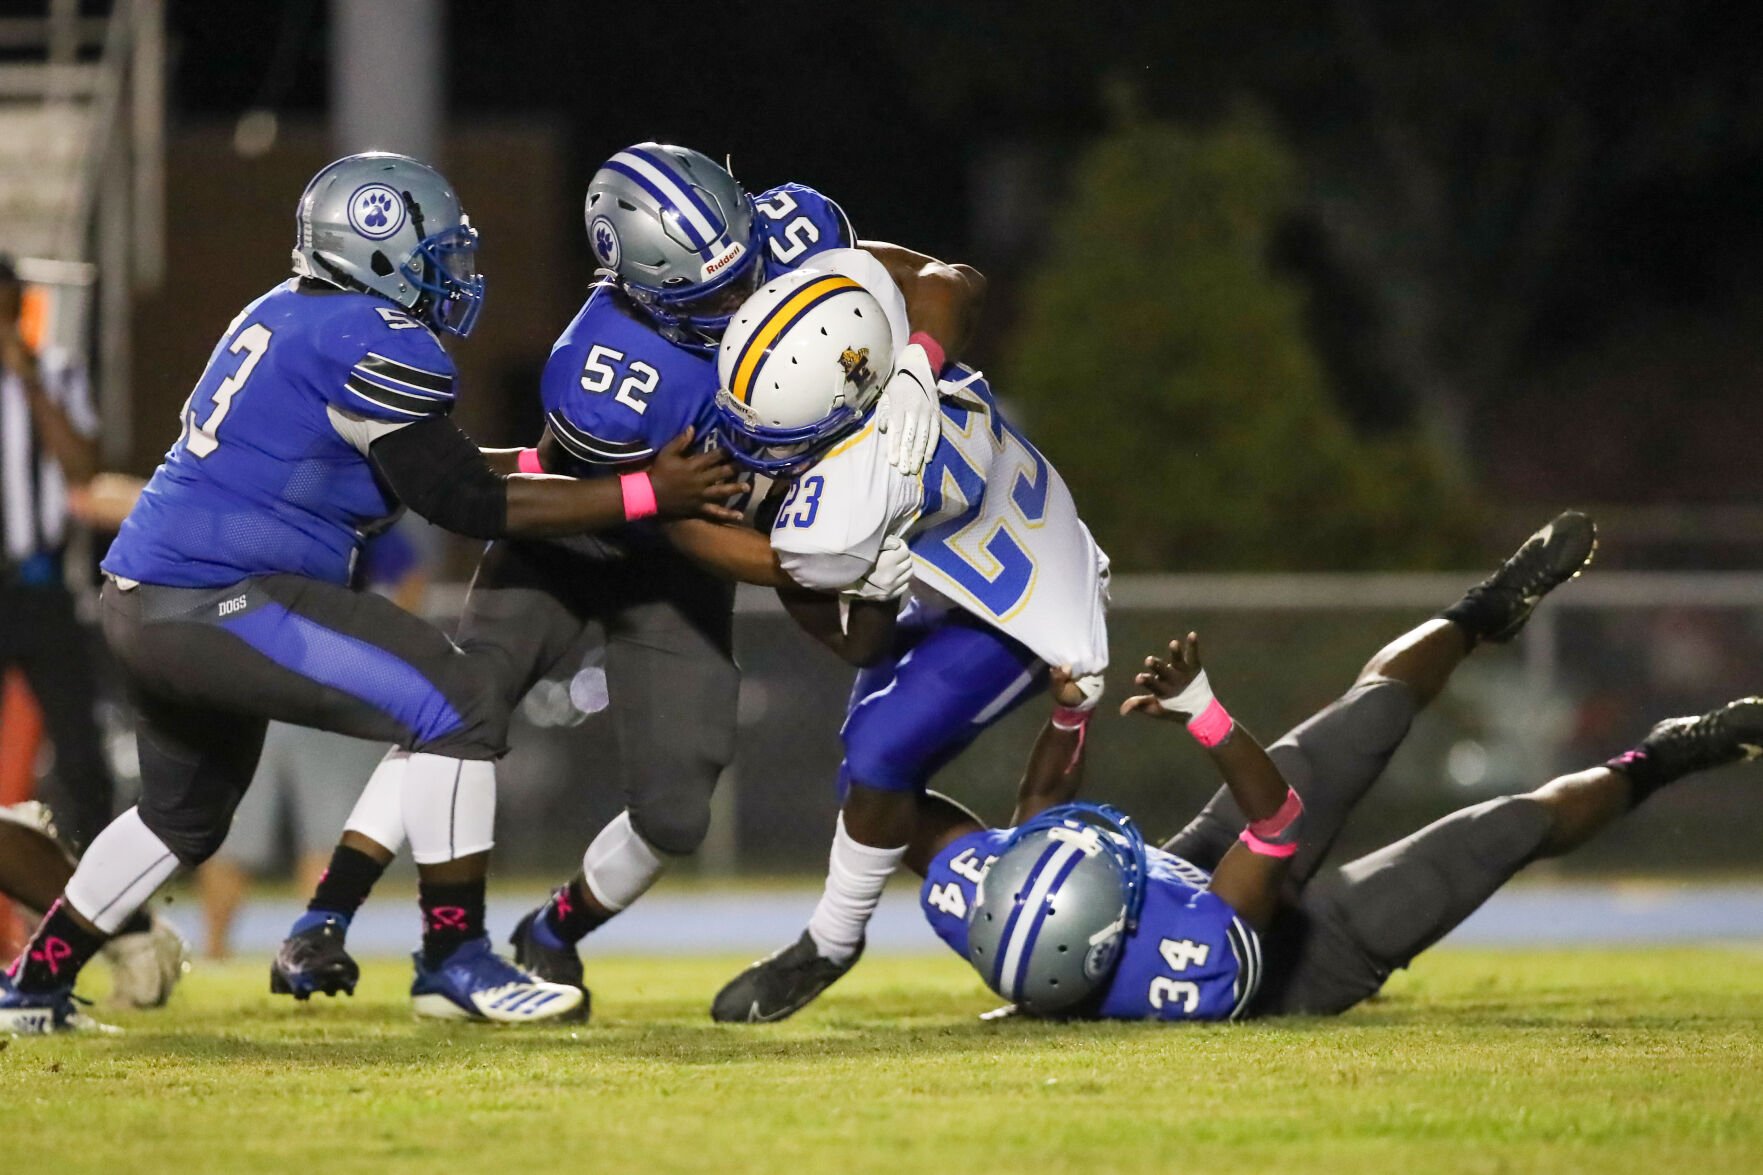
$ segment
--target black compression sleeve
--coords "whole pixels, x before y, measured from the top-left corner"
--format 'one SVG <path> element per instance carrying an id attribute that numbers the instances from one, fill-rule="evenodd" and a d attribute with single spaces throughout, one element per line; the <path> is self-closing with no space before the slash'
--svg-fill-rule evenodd
<path id="1" fill-rule="evenodd" d="M 470 538 L 495 539 L 506 534 L 507 482 L 491 469 L 476 444 L 445 417 L 436 416 L 423 419 L 378 438 L 370 446 L 370 455 L 387 484 L 402 503 L 433 524 Z"/>

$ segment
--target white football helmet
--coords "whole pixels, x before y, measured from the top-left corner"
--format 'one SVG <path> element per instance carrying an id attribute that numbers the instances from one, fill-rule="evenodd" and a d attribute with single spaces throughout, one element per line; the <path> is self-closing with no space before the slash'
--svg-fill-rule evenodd
<path id="1" fill-rule="evenodd" d="M 893 334 L 881 304 L 858 281 L 841 274 L 795 271 L 769 282 L 735 310 L 717 353 L 720 388 L 717 398 L 720 442 L 737 465 L 775 478 L 793 476 L 812 464 L 828 447 L 860 425 L 875 404 L 893 368 Z"/>

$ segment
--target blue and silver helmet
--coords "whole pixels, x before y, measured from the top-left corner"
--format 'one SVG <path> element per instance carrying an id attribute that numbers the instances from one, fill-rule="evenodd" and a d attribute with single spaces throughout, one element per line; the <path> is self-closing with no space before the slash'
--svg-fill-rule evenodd
<path id="1" fill-rule="evenodd" d="M 968 920 L 969 962 L 993 991 L 1032 1014 L 1044 1015 L 1065 1012 L 1104 989 L 1119 961 L 1127 936 L 1135 929 L 1144 902 L 1148 864 L 1143 837 L 1130 818 L 1111 806 L 1075 803 L 1052 808 L 1017 828 L 981 880 Z"/>
<path id="2" fill-rule="evenodd" d="M 753 201 L 727 171 L 699 152 L 671 145 L 642 142 L 617 153 L 596 172 L 587 190 L 585 217 L 590 246 L 600 269 L 614 274 L 624 292 L 656 321 L 664 336 L 677 343 L 703 350 L 714 348 L 733 312 L 760 283 L 764 268 L 755 245 Z"/>
<path id="3" fill-rule="evenodd" d="M 409 310 L 437 330 L 465 337 L 474 326 L 484 297 L 484 280 L 474 267 L 478 238 L 448 181 L 435 169 L 411 157 L 387 152 L 367 152 L 342 158 L 321 169 L 306 186 L 297 208 L 297 236 L 293 254 L 293 273 L 343 288 L 377 294 Z"/>

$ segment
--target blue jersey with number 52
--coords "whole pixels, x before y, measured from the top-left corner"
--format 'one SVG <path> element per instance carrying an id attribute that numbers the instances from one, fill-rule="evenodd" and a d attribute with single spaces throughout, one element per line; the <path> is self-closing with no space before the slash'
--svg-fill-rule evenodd
<path id="1" fill-rule="evenodd" d="M 345 584 L 364 535 L 398 508 L 379 483 L 358 431 L 349 439 L 351 421 L 409 422 L 452 411 L 455 366 L 428 327 L 383 298 L 361 293 L 305 288 L 290 279 L 245 307 L 222 336 L 182 411 L 182 431 L 126 520 L 102 565 L 105 571 L 128 580 L 178 587 L 221 587 L 258 574 L 288 573 Z"/>
<path id="2" fill-rule="evenodd" d="M 1259 940 L 1226 903 L 1206 890 L 1210 877 L 1186 860 L 1150 847 L 1146 901 L 1136 930 L 1129 935 L 1097 1016 L 1104 1019 L 1223 1020 L 1239 1017 L 1258 987 L 1260 972 Z M 927 871 L 921 893 L 921 908 L 939 938 L 967 960 L 967 922 L 981 877 L 1011 836 L 1010 829 L 986 829 L 958 838 L 938 854 Z"/>
<path id="3" fill-rule="evenodd" d="M 713 426 L 717 378 L 715 353 L 675 344 L 658 333 L 650 320 L 627 300 L 610 279 L 596 285 L 590 297 L 554 345 L 542 377 L 542 395 L 548 425 L 561 446 L 578 463 L 573 472 L 584 477 L 646 462 L 685 427 L 693 426 L 701 440 Z M 766 281 L 826 250 L 853 246 L 854 234 L 842 210 L 826 196 L 799 184 L 784 184 L 756 198 L 755 241 Z"/>

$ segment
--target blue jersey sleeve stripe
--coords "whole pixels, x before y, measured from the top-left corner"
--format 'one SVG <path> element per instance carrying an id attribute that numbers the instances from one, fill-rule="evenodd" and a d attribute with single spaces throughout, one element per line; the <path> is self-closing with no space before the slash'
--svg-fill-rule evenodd
<path id="1" fill-rule="evenodd" d="M 370 352 L 356 366 L 356 370 L 387 379 L 428 392 L 452 395 L 455 377 L 447 372 L 435 372 Z"/>
<path id="2" fill-rule="evenodd" d="M 1236 1019 L 1244 1012 L 1257 993 L 1261 979 L 1261 955 L 1258 935 L 1238 918 L 1232 918 L 1226 929 L 1226 941 L 1238 965 L 1238 972 L 1233 985 L 1233 1005 L 1228 1015 L 1228 1019 Z"/>
<path id="3" fill-rule="evenodd" d="M 352 395 L 376 407 L 415 419 L 430 416 L 450 414 L 452 402 L 397 392 L 351 376 L 344 388 Z"/>
<path id="4" fill-rule="evenodd" d="M 432 392 L 425 389 L 414 388 L 384 376 L 369 374 L 358 367 L 351 370 L 348 378 L 364 386 L 370 386 L 393 394 L 426 400 L 434 404 L 451 404 L 455 398 L 450 392 Z"/>
<path id="5" fill-rule="evenodd" d="M 554 410 L 547 415 L 553 434 L 566 451 L 578 459 L 592 464 L 621 464 L 644 458 L 652 454 L 654 449 L 642 442 L 616 442 L 597 437 L 573 424 Z"/>

